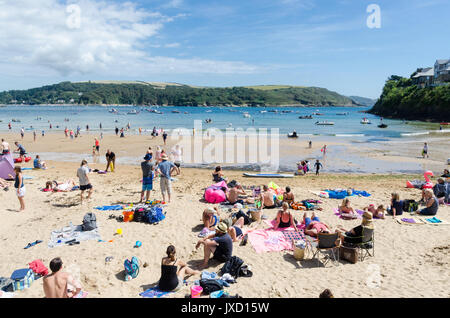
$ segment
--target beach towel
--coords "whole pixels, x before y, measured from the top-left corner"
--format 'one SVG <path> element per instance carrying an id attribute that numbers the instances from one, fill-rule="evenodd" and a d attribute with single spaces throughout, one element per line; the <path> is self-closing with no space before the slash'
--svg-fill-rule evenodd
<path id="1" fill-rule="evenodd" d="M 342 217 L 341 213 L 340 213 L 338 208 L 335 208 L 334 210 L 334 214 L 340 218 L 341 219 L 347 220 L 351 220 L 352 219 L 344 218 Z M 357 210 L 356 209 L 357 214 L 355 219 L 362 219 L 362 215 L 364 212 L 365 211 Z"/>
<path id="2" fill-rule="evenodd" d="M 123 210 L 123 206 L 121 205 L 114 205 L 112 206 L 100 206 L 93 208 L 95 209 L 103 211 L 119 210 Z"/>
<path id="3" fill-rule="evenodd" d="M 298 231 L 286 230 L 281 232 L 283 233 L 283 234 L 288 241 L 294 241 L 305 240 L 305 237 L 303 231 Z"/>
<path id="4" fill-rule="evenodd" d="M 276 220 L 270 220 L 272 221 L 267 220 L 264 220 L 264 224 L 265 223 L 269 226 L 270 226 L 272 230 L 275 226 L 276 222 Z M 296 230 L 292 227 L 288 227 L 290 228 L 279 228 L 275 231 L 284 231 L 289 230 L 293 231 Z M 304 230 L 305 226 L 304 224 L 297 224 L 297 228 L 301 230 Z"/>
<path id="5" fill-rule="evenodd" d="M 174 292 L 168 292 L 162 291 L 157 287 L 153 287 L 139 294 L 141 296 L 145 298 L 160 298 Z"/>
<path id="6" fill-rule="evenodd" d="M 282 231 L 276 231 L 269 229 L 264 230 L 255 230 L 248 233 L 248 239 L 251 244 L 257 253 L 261 253 L 266 252 L 275 251 L 292 250 L 292 245 L 291 241 L 287 240 L 285 236 L 283 235 Z"/>
<path id="7" fill-rule="evenodd" d="M 395 219 L 399 224 L 406 225 L 423 225 L 426 223 L 424 222 L 418 218 L 415 217 L 407 218 L 396 217 Z"/>
<path id="8" fill-rule="evenodd" d="M 99 229 L 97 228 L 91 231 L 83 231 L 81 225 L 76 226 L 70 225 L 59 230 L 52 231 L 50 239 L 48 245 L 51 248 L 58 246 L 65 245 L 66 242 L 73 241 L 78 241 L 95 240 L 97 241 L 102 239 L 98 231 Z"/>
<path id="9" fill-rule="evenodd" d="M 450 225 L 450 222 L 445 221 L 436 217 L 431 217 L 433 218 L 427 217 L 420 217 L 420 218 L 425 224 L 434 225 Z"/>

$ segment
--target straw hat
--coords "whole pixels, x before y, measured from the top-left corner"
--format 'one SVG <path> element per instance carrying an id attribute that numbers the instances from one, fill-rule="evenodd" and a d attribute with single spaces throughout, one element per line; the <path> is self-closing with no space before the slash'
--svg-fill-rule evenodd
<path id="1" fill-rule="evenodd" d="M 208 214 L 214 214 L 215 212 L 215 210 L 213 208 L 209 207 L 205 209 L 205 212 Z"/>
<path id="2" fill-rule="evenodd" d="M 367 211 L 363 213 L 362 218 L 362 225 L 366 226 L 367 227 L 372 227 L 373 225 L 373 216 L 371 212 L 367 212 Z"/>
<path id="3" fill-rule="evenodd" d="M 224 234 L 226 234 L 228 230 L 228 227 L 226 223 L 222 222 L 220 222 L 216 229 L 218 231 Z"/>
<path id="4" fill-rule="evenodd" d="M 168 156 L 165 154 L 164 153 L 161 157 L 162 160 L 168 160 Z"/>

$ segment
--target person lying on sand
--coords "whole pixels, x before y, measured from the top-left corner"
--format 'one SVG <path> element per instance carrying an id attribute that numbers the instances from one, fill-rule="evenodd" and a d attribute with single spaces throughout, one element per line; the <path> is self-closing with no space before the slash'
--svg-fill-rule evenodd
<path id="1" fill-rule="evenodd" d="M 64 192 L 68 192 L 72 190 L 76 185 L 74 181 L 75 180 L 69 179 L 64 182 L 51 181 L 47 181 L 46 184 L 44 191 Z"/>
<path id="2" fill-rule="evenodd" d="M 331 230 L 329 226 L 322 222 L 320 220 L 315 214 L 313 211 L 311 218 L 307 217 L 307 213 L 305 212 L 303 216 L 303 223 L 305 226 L 304 234 L 314 237 L 317 237 L 318 233 L 331 233 Z"/>
<path id="3" fill-rule="evenodd" d="M 211 230 L 220 223 L 220 216 L 218 208 L 216 207 L 213 208 L 209 207 L 210 208 L 206 208 L 203 212 L 202 219 L 204 227 L 209 229 Z"/>
<path id="4" fill-rule="evenodd" d="M 385 209 L 383 205 L 379 205 L 376 209 L 374 204 L 370 204 L 368 207 L 364 208 L 364 212 L 365 211 L 372 213 L 374 218 L 384 219 L 386 209 L 385 211 Z"/>
<path id="5" fill-rule="evenodd" d="M 295 230 L 298 231 L 298 229 L 296 226 L 297 222 L 292 215 L 289 210 L 289 206 L 286 202 L 282 204 L 282 209 L 278 211 L 278 213 L 276 219 L 276 223 L 273 230 L 277 230 L 279 228 L 285 228 L 294 227 Z"/>
<path id="6" fill-rule="evenodd" d="M 53 259 L 50 263 L 50 268 L 52 273 L 48 275 L 43 278 L 43 287 L 46 298 L 73 298 L 81 292 L 81 285 L 69 274 L 61 271 L 63 263 L 59 257 Z"/>
<path id="7" fill-rule="evenodd" d="M 161 276 L 158 285 L 159 289 L 163 291 L 177 291 L 182 287 L 185 276 L 198 275 L 202 272 L 194 270 L 187 266 L 185 262 L 176 258 L 176 250 L 174 246 L 170 245 L 166 251 L 167 257 L 162 258 L 161 265 Z"/>
<path id="8" fill-rule="evenodd" d="M 238 242 L 240 238 L 241 238 L 243 234 L 242 230 L 245 221 L 243 217 L 241 217 L 233 222 L 231 218 L 224 219 L 223 222 L 224 223 L 228 226 L 228 233 L 230 236 L 233 242 Z"/>
<path id="9" fill-rule="evenodd" d="M 339 205 L 339 211 L 343 219 L 354 219 L 358 217 L 358 215 L 355 211 L 351 206 L 350 204 L 350 200 L 347 198 L 345 198 L 342 203 L 340 207 Z"/>
<path id="10" fill-rule="evenodd" d="M 224 263 L 230 259 L 232 255 L 233 246 L 233 242 L 228 232 L 228 227 L 225 223 L 221 222 L 216 228 L 215 233 L 208 236 L 198 241 L 195 248 L 198 249 L 203 243 L 204 247 L 204 258 L 202 266 L 201 264 L 201 269 L 208 268 L 208 261 L 213 253 L 213 259 L 217 260 L 222 263 Z"/>

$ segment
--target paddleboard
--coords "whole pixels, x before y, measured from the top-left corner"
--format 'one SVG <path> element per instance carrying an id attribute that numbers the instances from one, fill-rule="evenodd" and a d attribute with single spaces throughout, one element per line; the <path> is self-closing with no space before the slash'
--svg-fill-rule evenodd
<path id="1" fill-rule="evenodd" d="M 246 173 L 242 174 L 246 177 L 261 178 L 293 178 L 294 176 L 295 175 L 285 174 L 259 174 Z"/>

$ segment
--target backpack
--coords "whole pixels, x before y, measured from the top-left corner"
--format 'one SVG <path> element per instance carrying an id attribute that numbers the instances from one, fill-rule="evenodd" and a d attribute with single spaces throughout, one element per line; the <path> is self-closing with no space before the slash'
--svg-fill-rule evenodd
<path id="1" fill-rule="evenodd" d="M 146 211 L 142 208 L 136 208 L 134 212 L 134 214 L 133 221 L 138 222 L 144 222 L 145 212 Z"/>
<path id="2" fill-rule="evenodd" d="M 414 200 L 404 200 L 403 202 L 403 206 L 402 208 L 404 212 L 412 212 L 417 211 L 419 207 L 418 202 L 417 202 Z"/>
<path id="3" fill-rule="evenodd" d="M 203 289 L 203 293 L 206 295 L 207 295 L 216 291 L 222 290 L 223 288 L 222 284 L 220 284 L 217 280 L 213 279 L 201 279 L 200 281 L 200 285 Z"/>
<path id="4" fill-rule="evenodd" d="M 133 256 L 131 260 L 127 259 L 124 262 L 125 274 L 131 276 L 133 279 L 137 277 L 139 273 L 139 263 L 138 258 Z"/>
<path id="5" fill-rule="evenodd" d="M 97 228 L 96 221 L 96 217 L 94 213 L 87 213 L 83 218 L 82 231 L 91 231 Z"/>
<path id="6" fill-rule="evenodd" d="M 236 279 L 239 275 L 240 270 L 244 263 L 244 261 L 240 258 L 236 256 L 233 256 L 225 263 L 220 271 L 220 275 L 222 276 L 227 273 L 228 273 Z"/>
<path id="7" fill-rule="evenodd" d="M 147 212 L 144 218 L 145 221 L 151 224 L 157 223 L 165 219 L 165 214 L 164 216 L 162 208 L 158 206 L 154 206 Z"/>

